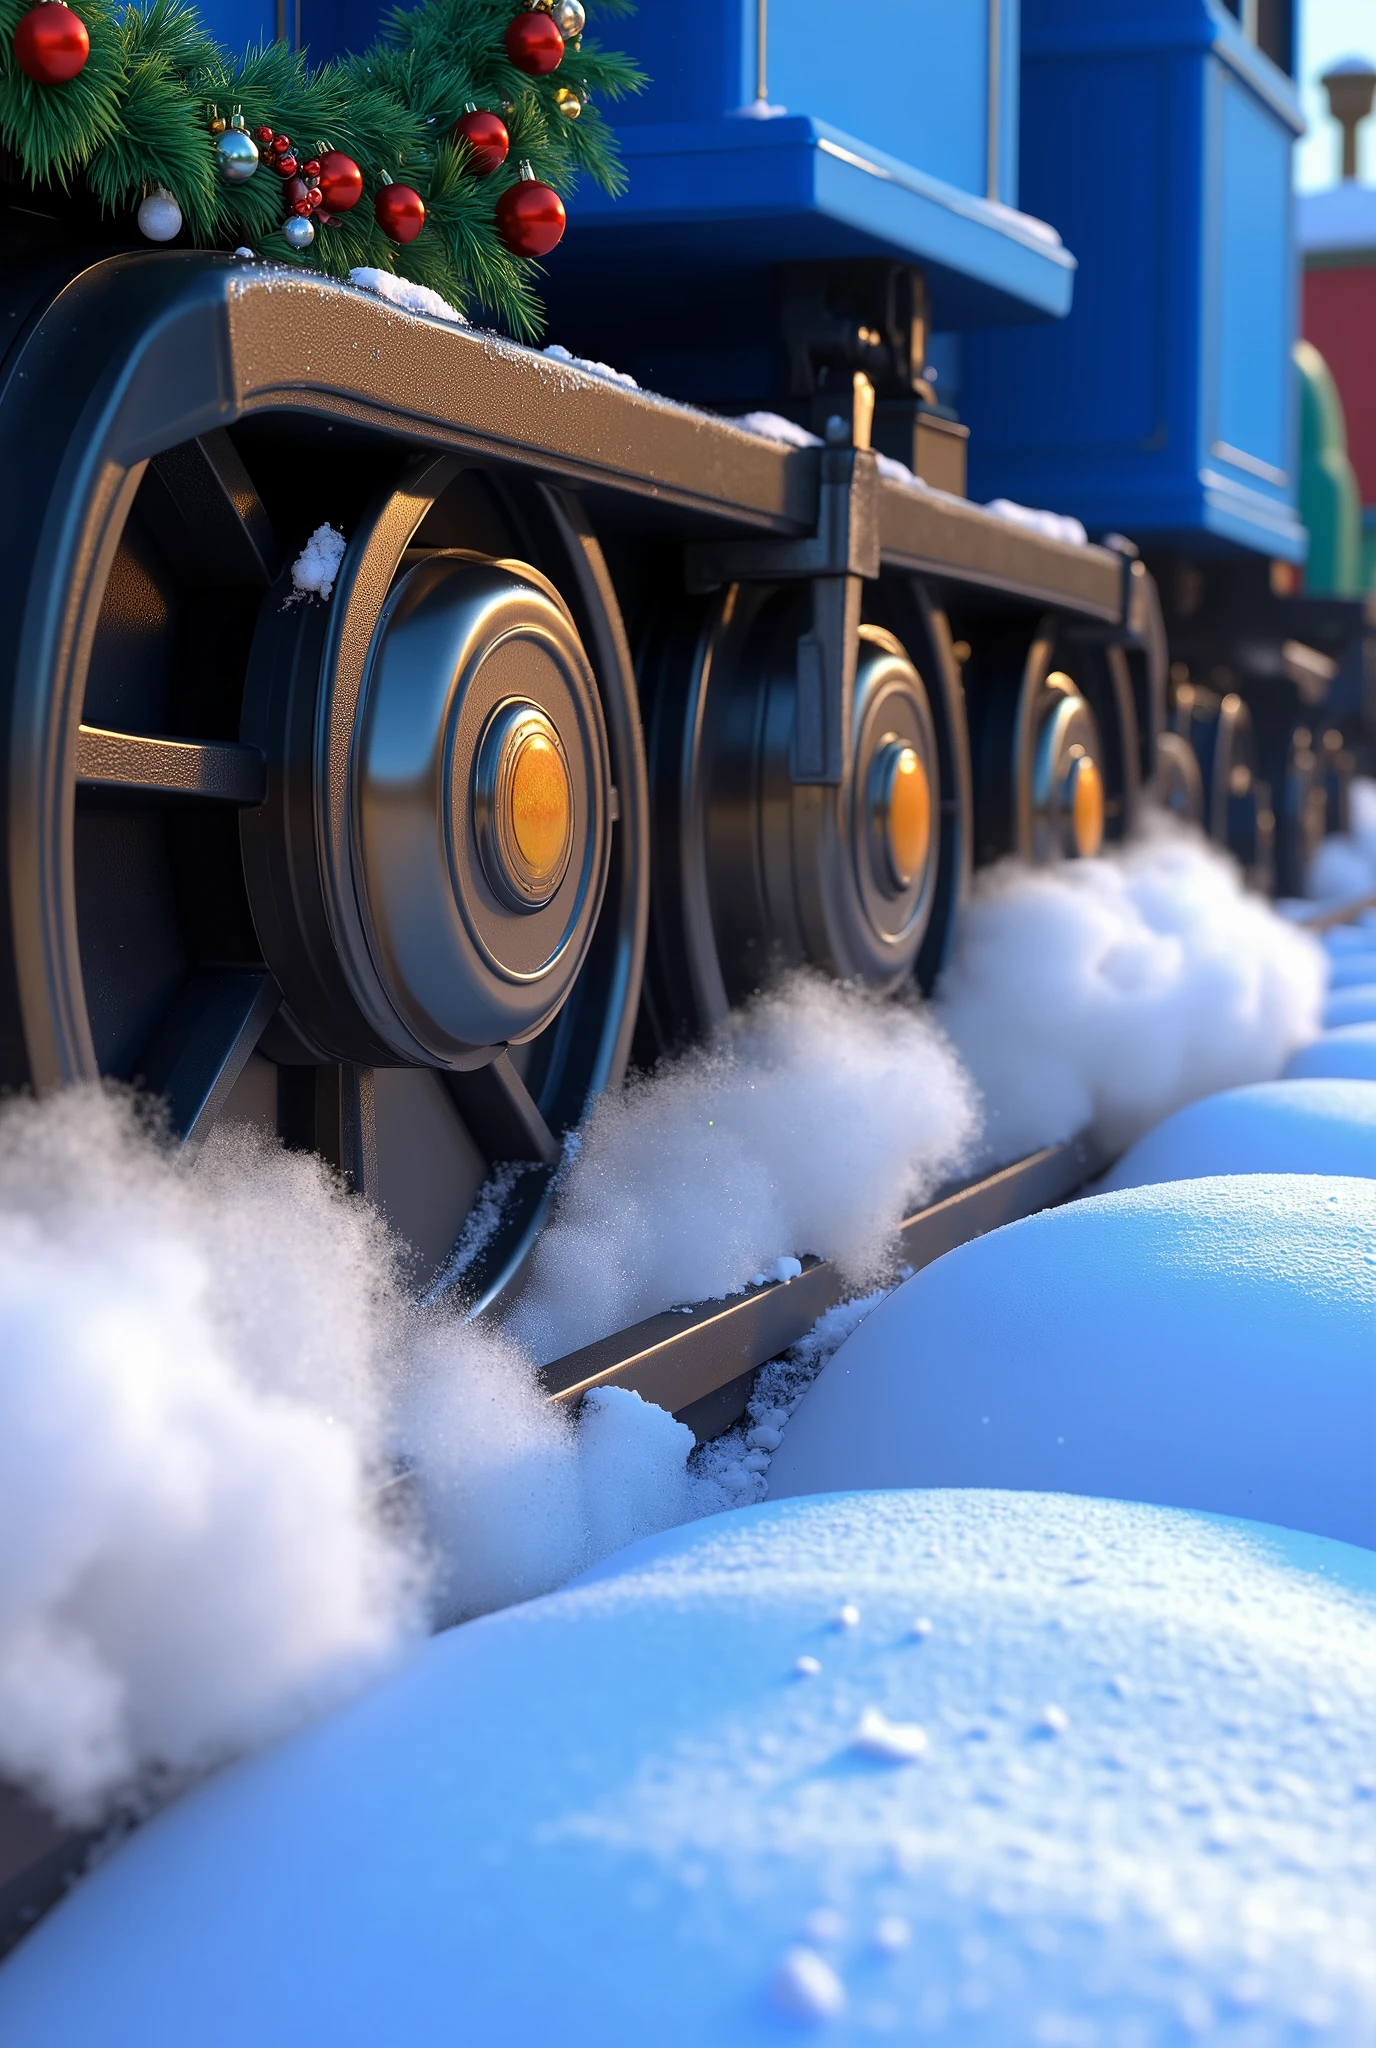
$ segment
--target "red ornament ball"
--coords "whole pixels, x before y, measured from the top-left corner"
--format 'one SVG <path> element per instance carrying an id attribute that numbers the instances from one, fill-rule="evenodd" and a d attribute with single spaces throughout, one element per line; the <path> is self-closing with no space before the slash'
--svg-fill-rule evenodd
<path id="1" fill-rule="evenodd" d="M 507 157 L 510 144 L 508 131 L 502 120 L 494 113 L 474 108 L 464 112 L 454 124 L 453 137 L 468 142 L 472 167 L 479 176 L 487 176 L 500 167 Z"/>
<path id="2" fill-rule="evenodd" d="M 364 186 L 363 175 L 357 163 L 343 151 L 331 150 L 322 154 L 319 160 L 318 173 L 323 203 L 332 213 L 340 214 L 351 210 L 362 199 Z"/>
<path id="3" fill-rule="evenodd" d="M 375 197 L 374 210 L 377 223 L 391 240 L 402 245 L 410 243 L 421 233 L 426 215 L 424 203 L 418 192 L 405 184 L 390 183 L 380 188 Z"/>
<path id="4" fill-rule="evenodd" d="M 65 83 L 77 75 L 87 63 L 90 45 L 87 29 L 75 12 L 58 0 L 43 0 L 21 17 L 14 30 L 14 55 L 22 71 L 35 82 L 50 86 Z"/>
<path id="5" fill-rule="evenodd" d="M 532 76 L 543 76 L 553 72 L 561 63 L 565 47 L 563 36 L 550 15 L 542 11 L 534 10 L 517 14 L 508 26 L 505 36 L 505 46 L 511 61 L 518 69 Z"/>
<path id="6" fill-rule="evenodd" d="M 495 210 L 498 232 L 506 248 L 514 254 L 526 257 L 540 257 L 550 252 L 562 238 L 566 224 L 565 208 L 557 193 L 542 181 L 524 178 L 499 196 Z"/>

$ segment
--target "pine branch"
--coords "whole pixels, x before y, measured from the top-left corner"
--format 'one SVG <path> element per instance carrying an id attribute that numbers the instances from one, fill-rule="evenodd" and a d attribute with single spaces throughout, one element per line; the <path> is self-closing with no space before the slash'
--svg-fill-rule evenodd
<path id="1" fill-rule="evenodd" d="M 535 80 L 512 65 L 504 46 L 514 0 L 433 0 L 391 12 L 377 41 L 362 54 L 314 68 L 280 42 L 260 44 L 235 57 L 215 44 L 184 0 L 158 0 L 114 12 L 119 0 L 76 0 L 91 41 L 85 68 L 63 85 L 43 86 L 24 76 L 13 55 L 13 32 L 32 0 L 0 0 L 0 139 L 18 159 L 32 184 L 68 188 L 81 176 L 107 214 L 130 215 L 153 185 L 170 191 L 182 211 L 186 238 L 200 247 L 250 245 L 268 257 L 339 278 L 358 266 L 389 269 L 439 292 L 455 306 L 529 339 L 541 329 L 535 264 L 506 250 L 496 227 L 496 204 L 526 161 L 567 200 L 581 174 L 615 194 L 625 187 L 614 138 L 591 95 L 610 102 L 644 87 L 637 67 L 583 37 L 568 46 L 556 72 Z M 293 253 L 281 232 L 289 203 L 270 159 L 244 184 L 226 185 L 219 174 L 210 122 L 237 112 L 248 129 L 289 135 L 299 164 L 331 148 L 353 157 L 363 175 L 364 197 L 355 209 L 319 226 L 310 249 Z M 495 175 L 480 176 L 454 125 L 469 104 L 501 112 L 512 138 L 509 160 Z M 425 229 L 410 245 L 394 246 L 375 222 L 370 198 L 389 178 L 415 186 L 428 207 Z M 576 121 L 559 111 L 559 93 L 568 87 L 584 102 Z M 595 0 L 608 16 L 628 11 L 627 0 Z"/>

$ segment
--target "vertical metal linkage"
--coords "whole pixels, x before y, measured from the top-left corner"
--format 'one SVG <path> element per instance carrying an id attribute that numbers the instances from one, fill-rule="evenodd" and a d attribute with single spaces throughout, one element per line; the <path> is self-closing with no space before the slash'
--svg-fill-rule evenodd
<path id="1" fill-rule="evenodd" d="M 986 177 L 987 197 L 994 201 L 1000 200 L 999 179 L 999 137 L 1001 94 L 1001 17 L 1003 0 L 989 0 L 988 21 L 988 72 Z"/>
<path id="2" fill-rule="evenodd" d="M 763 105 L 767 103 L 767 12 L 768 0 L 757 0 L 757 67 L 756 100 Z"/>

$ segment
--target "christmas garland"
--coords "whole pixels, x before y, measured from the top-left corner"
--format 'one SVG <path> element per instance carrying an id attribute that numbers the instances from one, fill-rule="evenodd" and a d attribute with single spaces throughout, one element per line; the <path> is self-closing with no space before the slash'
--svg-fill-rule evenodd
<path id="1" fill-rule="evenodd" d="M 379 40 L 362 54 L 315 67 L 282 43 L 261 44 L 236 59 L 220 48 L 179 0 L 122 8 L 109 1 L 0 0 L 0 138 L 32 186 L 67 191 L 82 180 L 106 215 L 130 218 L 148 240 L 254 251 L 342 278 L 358 266 L 392 270 L 524 338 L 540 331 L 534 260 L 556 246 L 566 223 L 561 197 L 583 172 L 612 194 L 625 188 L 613 138 L 590 96 L 614 100 L 645 83 L 632 63 L 585 40 L 583 0 L 550 0 L 513 15 L 512 0 L 436 0 L 391 14 Z M 599 0 L 607 14 L 627 11 L 626 0 Z"/>

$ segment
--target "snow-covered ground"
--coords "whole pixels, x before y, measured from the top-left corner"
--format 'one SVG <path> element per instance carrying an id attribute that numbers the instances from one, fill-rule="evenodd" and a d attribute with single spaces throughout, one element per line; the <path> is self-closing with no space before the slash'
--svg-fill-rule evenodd
<path id="1" fill-rule="evenodd" d="M 0 1971 L 0 2036 L 9 2048 L 224 2048 L 472 2041 L 522 2048 L 753 2048 L 800 2039 L 955 2043 L 960 2048 L 1175 2048 L 1192 2041 L 1251 2048 L 1366 2048 L 1376 2032 L 1376 1949 L 1369 1939 L 1376 1842 L 1371 1716 L 1376 1680 L 1376 1559 L 1323 1539 L 1151 1508 L 1043 1496 L 936 1492 L 770 1503 L 657 1538 L 561 1593 L 446 1633 L 370 1697 L 209 1783 L 134 1838 L 55 1912 Z"/>
<path id="2" fill-rule="evenodd" d="M 757 1382 L 747 1426 L 690 1460 L 687 1431 L 628 1393 L 600 1395 L 577 1422 L 541 1398 L 531 1365 L 675 1302 L 726 1294 L 813 1251 L 836 1259 L 860 1296 L 892 1282 L 896 1224 L 948 1176 L 1098 1122 L 1120 1138 L 1208 1088 L 1274 1072 L 1314 1029 L 1323 971 L 1321 951 L 1249 898 L 1217 856 L 1177 836 L 1130 856 L 1037 878 L 1006 871 L 983 880 L 936 1010 L 882 1002 L 804 975 L 760 998 L 721 1039 L 599 1105 L 571 1151 L 528 1289 L 500 1333 L 465 1325 L 446 1309 L 411 1310 L 384 1230 L 313 1162 L 223 1132 L 187 1172 L 117 1098 L 70 1097 L 0 1113 L 0 1517 L 9 1564 L 0 1587 L 0 1767 L 73 1819 L 148 1797 L 332 1704 L 408 1653 L 422 1628 L 542 1593 L 643 1532 L 758 1496 L 791 1409 L 865 1304 L 850 1304 Z M 398 1458 L 410 1468 L 405 1487 L 387 1486 Z"/>

